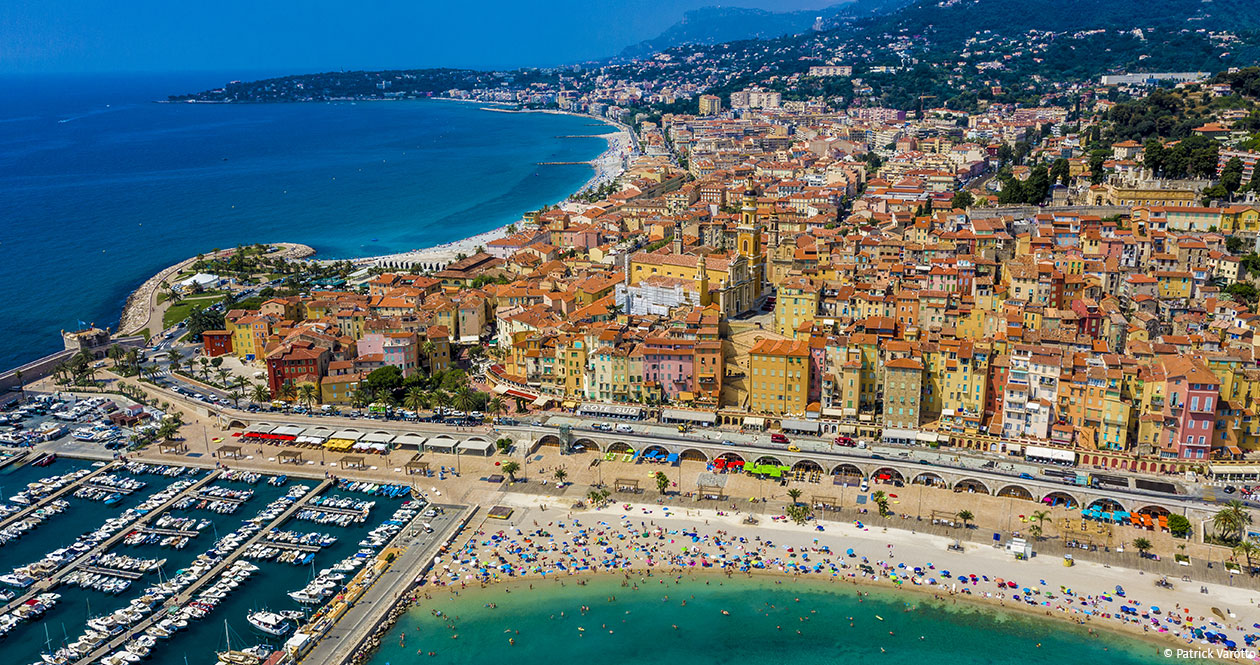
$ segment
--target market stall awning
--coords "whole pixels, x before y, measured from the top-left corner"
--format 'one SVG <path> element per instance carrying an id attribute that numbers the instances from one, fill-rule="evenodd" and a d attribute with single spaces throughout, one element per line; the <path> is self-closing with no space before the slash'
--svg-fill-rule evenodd
<path id="1" fill-rule="evenodd" d="M 664 408 L 661 413 L 662 420 L 681 422 L 691 422 L 711 425 L 716 423 L 717 418 L 716 413 L 710 412 L 703 412 L 678 409 Z"/>
<path id="2" fill-rule="evenodd" d="M 459 443 L 457 440 L 446 435 L 439 435 L 429 439 L 425 444 L 426 449 L 437 450 L 447 452 L 453 451 Z"/>
<path id="3" fill-rule="evenodd" d="M 458 444 L 458 449 L 462 452 L 466 452 L 489 456 L 493 451 L 495 446 L 494 442 L 480 437 L 471 437 Z"/>
<path id="4" fill-rule="evenodd" d="M 394 440 L 395 444 L 402 447 L 414 447 L 418 449 L 422 447 L 429 437 L 416 433 L 408 432 L 398 435 Z"/>
<path id="5" fill-rule="evenodd" d="M 383 432 L 372 432 L 364 435 L 361 440 L 370 443 L 375 443 L 388 444 L 393 442 L 396 438 L 394 434 Z"/>
<path id="6" fill-rule="evenodd" d="M 765 419 L 761 417 L 745 417 L 743 420 L 743 425 L 749 427 L 761 429 L 765 427 Z"/>
<path id="7" fill-rule="evenodd" d="M 781 422 L 781 429 L 788 430 L 811 433 L 817 433 L 821 430 L 819 422 L 812 420 L 784 418 Z"/>
<path id="8" fill-rule="evenodd" d="M 332 437 L 339 439 L 347 439 L 353 441 L 359 441 L 364 435 L 364 433 L 358 430 L 349 428 L 338 431 Z"/>
<path id="9" fill-rule="evenodd" d="M 271 433 L 291 436 L 296 437 L 303 434 L 305 428 L 297 425 L 282 425 L 272 430 Z"/>

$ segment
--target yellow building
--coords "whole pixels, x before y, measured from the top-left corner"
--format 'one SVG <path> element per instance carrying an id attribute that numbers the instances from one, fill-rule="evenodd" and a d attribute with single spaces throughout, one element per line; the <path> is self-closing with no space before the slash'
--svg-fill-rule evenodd
<path id="1" fill-rule="evenodd" d="M 556 350 L 556 379 L 557 387 L 562 389 L 565 397 L 571 399 L 581 399 L 584 394 L 585 372 L 587 361 L 587 346 L 581 335 L 575 334 L 564 334 L 557 339 Z"/>
<path id="2" fill-rule="evenodd" d="M 226 330 L 232 335 L 233 353 L 242 359 L 248 360 L 260 359 L 266 350 L 266 341 L 272 330 L 272 326 L 275 321 L 273 317 L 255 313 L 250 313 L 243 316 L 233 317 L 226 320 Z"/>
<path id="3" fill-rule="evenodd" d="M 1233 206 L 1223 210 L 1221 216 L 1221 231 L 1227 234 L 1231 233 L 1254 234 L 1260 233 L 1260 208 L 1253 206 Z"/>
<path id="4" fill-rule="evenodd" d="M 792 414 L 803 415 L 808 404 L 808 387 L 810 382 L 809 345 L 807 340 L 777 340 L 761 339 L 749 351 L 749 372 L 748 383 L 750 400 L 749 407 L 754 412 L 774 414 Z"/>
<path id="5" fill-rule="evenodd" d="M 804 277 L 794 277 L 786 280 L 778 287 L 774 313 L 774 329 L 778 334 L 795 339 L 800 335 L 798 331 L 803 324 L 812 324 L 818 311 L 819 297 L 819 289 L 813 285 L 809 279 Z M 803 336 L 808 337 L 810 333 L 806 332 Z"/>
<path id="6" fill-rule="evenodd" d="M 1191 297 L 1193 283 L 1191 273 L 1184 271 L 1156 271 L 1155 276 L 1158 281 L 1158 294 L 1161 299 L 1177 298 L 1186 299 Z"/>

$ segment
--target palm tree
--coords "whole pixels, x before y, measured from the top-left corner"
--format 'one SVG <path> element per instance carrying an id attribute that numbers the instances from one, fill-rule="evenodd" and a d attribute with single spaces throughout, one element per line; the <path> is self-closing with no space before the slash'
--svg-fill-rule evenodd
<path id="1" fill-rule="evenodd" d="M 318 396 L 317 390 L 312 383 L 306 382 L 297 387 L 297 392 L 299 399 L 309 410 Z"/>
<path id="2" fill-rule="evenodd" d="M 419 387 L 412 387 L 407 390 L 404 396 L 403 404 L 404 408 L 418 413 L 424 406 L 426 400 L 425 391 Z"/>
<path id="3" fill-rule="evenodd" d="M 799 505 L 799 498 L 802 494 L 801 490 L 797 488 L 792 488 L 787 491 L 788 496 L 792 499 L 793 505 Z"/>
<path id="4" fill-rule="evenodd" d="M 966 509 L 959 511 L 956 515 L 956 517 L 964 522 L 964 527 L 969 529 L 970 525 L 970 521 L 975 518 L 972 512 Z"/>
<path id="5" fill-rule="evenodd" d="M 432 397 L 433 403 L 440 407 L 447 408 L 451 405 L 451 395 L 440 389 L 433 391 Z"/>
<path id="6" fill-rule="evenodd" d="M 171 365 L 177 368 L 184 357 L 182 353 L 175 349 L 170 349 L 167 354 Z"/>
<path id="7" fill-rule="evenodd" d="M 1252 518 L 1245 505 L 1237 499 L 1226 502 L 1222 507 L 1213 517 L 1213 525 L 1222 539 L 1241 541 L 1244 528 L 1252 523 Z"/>
<path id="8" fill-rule="evenodd" d="M 260 384 L 255 384 L 251 390 L 250 396 L 253 401 L 260 404 L 268 402 L 271 400 L 271 394 L 269 389 L 266 385 Z"/>
<path id="9" fill-rule="evenodd" d="M 500 396 L 495 396 L 488 401 L 487 406 L 487 410 L 495 419 L 505 411 L 505 405 L 503 400 Z"/>
<path id="10" fill-rule="evenodd" d="M 476 409 L 477 403 L 476 393 L 471 387 L 464 385 L 458 388 L 454 395 L 453 401 L 457 410 L 465 412 L 467 414 Z"/>
<path id="11" fill-rule="evenodd" d="M 1140 537 L 1134 540 L 1133 545 L 1139 552 L 1139 556 L 1142 558 L 1146 558 L 1147 554 L 1152 547 L 1152 543 L 1148 539 Z"/>
<path id="12" fill-rule="evenodd" d="M 352 405 L 359 408 L 364 407 L 371 403 L 371 393 L 366 388 L 359 386 L 353 393 L 351 397 Z"/>
<path id="13" fill-rule="evenodd" d="M 200 373 L 204 381 L 208 379 L 210 372 L 210 360 L 204 357 L 199 358 L 200 369 Z"/>
<path id="14" fill-rule="evenodd" d="M 166 419 L 161 424 L 156 431 L 156 435 L 167 441 L 173 440 L 178 433 L 179 428 L 179 424 L 176 420 Z"/>
<path id="15" fill-rule="evenodd" d="M 290 400 L 294 399 L 297 393 L 296 388 L 292 382 L 287 382 L 281 385 L 278 392 L 281 399 Z"/>
<path id="16" fill-rule="evenodd" d="M 1244 539 L 1232 549 L 1235 556 L 1242 555 L 1245 557 L 1247 565 L 1247 572 L 1249 575 L 1254 574 L 1252 563 L 1252 558 L 1260 554 L 1260 546 L 1250 539 Z"/>
<path id="17" fill-rule="evenodd" d="M 127 365 L 138 374 L 139 372 L 139 351 L 134 348 L 126 350 L 125 358 Z"/>
<path id="18" fill-rule="evenodd" d="M 433 369 L 432 357 L 436 350 L 436 344 L 431 340 L 427 339 L 420 345 L 420 350 L 424 357 L 426 362 L 426 368 L 429 373 L 432 373 Z"/>
<path id="19" fill-rule="evenodd" d="M 234 408 L 239 407 L 239 401 L 246 395 L 241 387 L 237 386 L 232 388 L 227 394 L 228 398 L 232 400 Z"/>
<path id="20" fill-rule="evenodd" d="M 557 468 L 553 475 L 562 488 L 567 477 L 567 472 L 562 468 Z"/>
<path id="21" fill-rule="evenodd" d="M 659 471 L 654 474 L 654 479 L 659 492 L 664 495 L 670 483 L 668 476 L 663 472 Z"/>
<path id="22" fill-rule="evenodd" d="M 229 387 L 228 384 L 228 377 L 230 374 L 229 370 L 222 367 L 218 367 L 215 371 L 220 381 L 220 384 L 225 387 Z"/>
<path id="23" fill-rule="evenodd" d="M 501 467 L 502 471 L 508 475 L 510 481 L 515 482 L 515 473 L 520 470 L 520 464 L 515 461 L 510 461 L 503 463 Z"/>

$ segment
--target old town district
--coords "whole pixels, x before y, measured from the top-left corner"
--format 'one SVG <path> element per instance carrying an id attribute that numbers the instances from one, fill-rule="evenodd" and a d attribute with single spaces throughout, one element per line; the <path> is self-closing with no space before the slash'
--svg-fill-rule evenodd
<path id="1" fill-rule="evenodd" d="M 650 413 L 720 426 L 892 443 L 954 446 L 1015 454 L 1028 445 L 1059 450 L 1082 465 L 1155 473 L 1178 473 L 1243 462 L 1260 446 L 1260 374 L 1255 358 L 1260 316 L 1224 288 L 1250 278 L 1241 258 L 1256 242 L 1260 211 L 1253 203 L 1200 208 L 1190 185 L 1149 182 L 1138 147 L 1116 143 L 1105 179 L 1093 178 L 1073 135 L 1047 131 L 1062 120 L 1063 108 L 992 110 L 969 125 L 983 131 L 933 133 L 930 120 L 907 132 L 902 116 L 835 119 L 808 113 L 734 117 L 670 116 L 638 136 L 643 146 L 609 193 L 530 213 L 507 235 L 448 265 L 381 266 L 335 288 L 266 301 L 259 310 L 228 312 L 226 329 L 204 334 L 205 355 L 233 354 L 263 370 L 272 398 L 361 407 L 386 398 L 360 388 L 370 372 L 392 365 L 405 377 L 459 366 L 475 368 L 478 386 L 516 408 L 580 410 L 585 405 L 648 404 Z M 1069 159 L 1067 185 L 1055 184 L 1051 207 L 1002 207 L 981 184 L 1002 145 L 1036 136 L 1034 156 Z M 888 143 L 881 165 L 852 155 Z M 959 191 L 968 191 L 974 205 L 954 208 Z"/>

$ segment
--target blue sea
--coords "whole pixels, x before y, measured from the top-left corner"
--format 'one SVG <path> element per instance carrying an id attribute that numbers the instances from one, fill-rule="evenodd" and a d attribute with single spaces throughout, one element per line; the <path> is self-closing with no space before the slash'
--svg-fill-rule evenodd
<path id="1" fill-rule="evenodd" d="M 492 113 L 472 104 L 436 100 L 256 105 L 157 104 L 166 95 L 215 87 L 240 76 L 201 73 L 160 75 L 3 77 L 0 98 L 0 278 L 6 298 L 0 299 L 0 370 L 60 349 L 59 331 L 86 322 L 115 326 L 127 294 L 160 269 L 197 253 L 244 243 L 290 241 L 312 245 L 323 258 L 353 258 L 427 247 L 476 234 L 519 219 L 522 212 L 558 201 L 579 188 L 594 174 L 588 165 L 542 166 L 538 162 L 587 161 L 607 148 L 603 138 L 559 138 L 609 133 L 612 127 L 569 115 Z"/>

